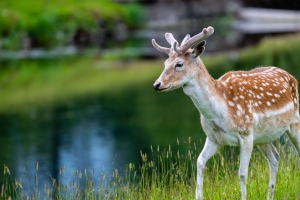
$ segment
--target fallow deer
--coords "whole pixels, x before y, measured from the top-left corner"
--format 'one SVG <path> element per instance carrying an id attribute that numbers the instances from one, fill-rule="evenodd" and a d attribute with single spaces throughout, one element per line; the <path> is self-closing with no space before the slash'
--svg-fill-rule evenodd
<path id="1" fill-rule="evenodd" d="M 206 43 L 205 39 L 214 33 L 213 27 L 203 28 L 203 31 L 191 38 L 188 34 L 183 40 L 180 46 L 171 33 L 166 33 L 165 37 L 172 48 L 160 47 L 153 38 L 152 43 L 157 50 L 167 53 L 169 57 L 164 64 L 165 68 L 154 84 L 154 89 L 162 92 L 166 92 L 179 88 L 183 88 L 184 93 L 189 96 L 200 113 L 201 117 L 201 123 L 204 131 L 207 136 L 204 147 L 197 160 L 197 170 L 196 199 L 203 199 L 203 186 L 204 170 L 206 163 L 212 156 L 216 154 L 223 145 L 240 146 L 240 161 L 239 174 L 242 200 L 247 200 L 247 191 L 246 186 L 248 175 L 248 169 L 253 146 L 257 145 L 265 155 L 268 161 L 270 169 L 270 175 L 268 195 L 268 199 L 273 199 L 278 168 L 278 163 L 279 155 L 272 142 L 281 136 L 286 133 L 300 155 L 300 132 L 298 94 L 298 84 L 296 79 L 291 75 L 282 69 L 275 67 L 259 67 L 249 71 L 232 71 L 227 73 L 217 80 L 213 79 L 208 72 L 199 56 L 204 52 Z"/>

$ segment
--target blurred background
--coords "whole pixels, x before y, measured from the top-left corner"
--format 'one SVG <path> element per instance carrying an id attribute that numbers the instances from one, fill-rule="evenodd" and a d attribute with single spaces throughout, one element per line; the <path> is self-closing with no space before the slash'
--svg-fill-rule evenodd
<path id="1" fill-rule="evenodd" d="M 203 27 L 212 26 L 216 29 L 214 35 L 207 39 L 207 49 L 203 59 L 210 73 L 216 79 L 229 70 L 251 69 L 257 66 L 268 65 L 278 66 L 285 69 L 300 80 L 300 35 L 296 32 L 300 31 L 300 2 L 295 0 L 276 1 L 266 0 L 142 0 L 87 0 L 83 1 L 67 0 L 43 0 L 37 1 L 21 0 L 1 0 L 0 6 L 0 168 L 8 166 L 13 177 L 22 177 L 29 180 L 28 189 L 30 189 L 34 175 L 38 173 L 41 187 L 53 178 L 63 182 L 68 180 L 69 173 L 60 174 L 62 167 L 68 172 L 76 169 L 94 171 L 96 180 L 102 172 L 109 174 L 116 168 L 122 174 L 129 163 L 141 164 L 140 151 L 151 154 L 150 146 L 163 150 L 171 146 L 175 148 L 184 148 L 177 145 L 178 141 L 184 145 L 190 136 L 197 145 L 200 153 L 205 137 L 199 122 L 199 114 L 190 99 L 180 90 L 162 94 L 153 91 L 152 85 L 161 72 L 166 56 L 152 47 L 150 39 L 155 38 L 158 44 L 169 47 L 164 38 L 164 32 L 171 32 L 180 42 L 186 34 L 194 35 L 202 31 Z M 37 162 L 40 168 L 37 173 L 36 166 Z M 4 180 L 1 172 L 0 181 Z"/>

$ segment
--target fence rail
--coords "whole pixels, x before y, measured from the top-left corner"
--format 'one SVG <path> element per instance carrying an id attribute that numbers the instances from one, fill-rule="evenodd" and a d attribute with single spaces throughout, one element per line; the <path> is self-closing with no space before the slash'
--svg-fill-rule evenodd
<path id="1" fill-rule="evenodd" d="M 249 34 L 256 34 L 277 33 L 283 33 L 296 32 L 300 31 L 300 11 L 282 10 L 273 9 L 251 8 L 242 8 L 236 11 L 236 15 L 238 19 L 233 24 L 234 29 L 242 33 Z"/>

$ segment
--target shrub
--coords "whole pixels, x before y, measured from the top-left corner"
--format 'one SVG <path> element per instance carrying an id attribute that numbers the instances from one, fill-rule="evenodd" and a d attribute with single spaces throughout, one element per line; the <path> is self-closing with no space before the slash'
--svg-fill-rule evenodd
<path id="1" fill-rule="evenodd" d="M 95 32 L 98 28 L 98 22 L 101 21 L 110 22 L 114 20 L 121 20 L 126 24 L 129 29 L 134 29 L 142 26 L 144 20 L 145 20 L 141 6 L 134 4 L 128 4 L 124 5 L 115 3 L 108 0 L 96 1 L 98 0 L 89 0 L 83 1 L 67 0 L 63 1 L 53 0 L 35 1 L 25 0 L 21 1 L 15 0 L 9 1 L 0 1 L 0 49 L 15 50 L 25 48 L 30 42 L 29 46 L 34 47 L 51 48 L 60 45 L 66 45 L 70 43 L 75 32 L 79 29 L 85 30 L 90 33 Z M 110 29 L 109 25 L 113 23 L 107 23 L 105 28 Z"/>

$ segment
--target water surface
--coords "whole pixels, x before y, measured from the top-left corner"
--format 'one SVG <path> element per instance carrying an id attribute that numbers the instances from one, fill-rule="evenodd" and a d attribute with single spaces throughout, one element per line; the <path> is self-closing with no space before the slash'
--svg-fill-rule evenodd
<path id="1" fill-rule="evenodd" d="M 123 174 L 126 168 L 126 164 L 132 163 L 141 164 L 140 151 L 150 154 L 150 145 L 155 148 L 158 144 L 162 150 L 170 144 L 177 147 L 177 138 L 183 143 L 190 137 L 201 147 L 200 139 L 205 140 L 201 129 L 198 112 L 190 100 L 181 90 L 164 94 L 155 92 L 150 83 L 116 95 L 103 95 L 73 99 L 63 104 L 42 108 L 31 106 L 19 113 L 0 114 L 0 158 L 2 167 L 7 164 L 13 177 L 28 180 L 28 190 L 34 185 L 34 177 L 37 173 L 39 180 L 39 184 L 42 188 L 45 183 L 51 183 L 51 177 L 63 182 L 69 181 L 72 174 L 77 170 L 93 171 L 95 179 L 101 178 L 101 172 L 110 174 L 114 169 L 118 169 L 119 173 Z M 60 174 L 61 169 L 65 169 L 64 173 Z M 38 170 L 35 169 L 38 162 Z"/>

